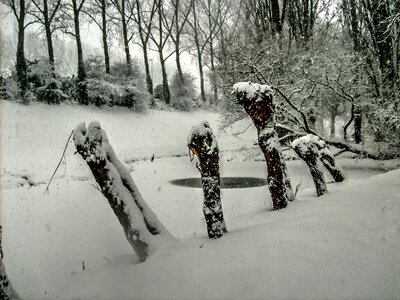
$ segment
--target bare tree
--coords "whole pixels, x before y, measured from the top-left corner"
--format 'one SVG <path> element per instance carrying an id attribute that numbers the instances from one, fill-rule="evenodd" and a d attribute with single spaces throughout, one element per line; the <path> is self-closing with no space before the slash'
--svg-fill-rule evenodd
<path id="1" fill-rule="evenodd" d="M 25 29 L 31 24 L 35 22 L 33 21 L 27 22 L 26 19 L 29 8 L 31 3 L 30 0 L 1 0 L 4 4 L 10 8 L 14 15 L 17 21 L 18 25 L 18 38 L 16 56 L 16 66 L 15 64 L 20 93 L 21 97 L 26 100 L 25 95 L 28 88 L 27 71 L 27 66 L 25 56 L 25 49 L 24 51 L 25 43 Z"/>
<path id="2" fill-rule="evenodd" d="M 213 42 L 219 31 L 222 27 L 220 25 L 221 23 L 217 21 L 217 16 L 211 14 L 214 10 L 211 0 L 193 0 L 192 5 L 192 10 L 191 18 L 188 19 L 188 25 L 192 28 L 192 33 L 190 38 L 195 50 L 195 54 L 197 61 L 200 77 L 200 89 L 201 99 L 206 103 L 204 70 L 205 62 L 204 55 L 207 48 L 211 46 L 211 52 L 210 57 L 214 60 L 214 47 Z M 224 1 L 217 0 L 217 14 L 221 14 L 222 10 L 225 6 Z M 214 61 L 212 63 L 214 71 L 215 71 Z"/>
<path id="3" fill-rule="evenodd" d="M 175 49 L 175 59 L 178 75 L 181 83 L 184 84 L 185 79 L 184 78 L 180 60 L 180 55 L 182 51 L 181 46 L 181 38 L 191 10 L 193 0 L 189 1 L 185 7 L 181 0 L 170 0 L 172 11 L 174 22 L 171 35 L 171 39 L 174 45 Z"/>
<path id="4" fill-rule="evenodd" d="M 156 0 L 152 0 L 150 3 L 147 1 L 143 2 L 136 0 L 136 14 L 133 15 L 133 18 L 137 25 L 140 41 L 139 45 L 140 45 L 143 51 L 143 56 L 145 68 L 146 79 L 147 89 L 152 96 L 153 92 L 153 79 L 150 72 L 148 53 L 149 41 L 151 33 L 153 21 L 156 12 L 157 6 Z"/>
<path id="5" fill-rule="evenodd" d="M 214 30 L 214 33 L 210 35 L 206 49 L 209 59 L 210 79 L 212 88 L 213 96 L 213 102 L 215 105 L 218 101 L 218 88 L 216 66 L 216 45 L 219 35 L 221 39 L 220 33 L 222 29 L 230 10 L 230 6 L 231 2 L 228 0 L 219 0 L 215 1 L 208 0 L 201 2 L 206 16 L 206 21 L 207 27 L 210 32 Z M 225 42 L 220 40 L 219 42 Z"/>
<path id="6" fill-rule="evenodd" d="M 134 36 L 132 25 L 133 20 L 135 12 L 135 0 L 109 0 L 115 9 L 117 13 L 112 16 L 118 27 L 121 26 L 120 29 L 122 34 L 125 56 L 126 58 L 127 76 L 130 76 L 132 73 L 132 64 L 130 51 L 129 44 L 132 40 Z"/>
<path id="7" fill-rule="evenodd" d="M 164 52 L 170 37 L 175 20 L 174 21 L 175 16 L 168 18 L 167 13 L 166 7 L 163 0 L 155 0 L 156 6 L 156 15 L 157 17 L 156 24 L 150 34 L 150 38 L 156 47 L 158 53 L 162 72 L 163 86 L 163 98 L 168 105 L 170 102 L 170 92 L 167 73 L 166 68 L 166 62 L 168 58 L 172 56 L 174 52 L 172 52 L 166 55 Z"/>
<path id="8" fill-rule="evenodd" d="M 83 10 L 83 6 L 86 0 L 66 0 L 65 5 L 62 6 L 63 12 L 62 17 L 63 27 L 63 31 L 68 34 L 74 37 L 76 42 L 77 52 L 78 69 L 77 76 L 77 83 L 78 99 L 79 103 L 88 105 L 88 96 L 86 82 L 86 74 L 84 62 L 83 57 L 83 53 L 81 37 L 80 32 L 80 15 Z"/>
<path id="9" fill-rule="evenodd" d="M 107 10 L 109 9 L 110 5 L 110 0 L 89 0 L 87 6 L 82 11 L 89 17 L 91 21 L 95 23 L 101 31 L 102 35 L 102 43 L 104 56 L 105 68 L 106 73 L 110 75 L 110 60 L 108 40 L 109 38 L 109 25 L 108 27 L 109 18 L 107 14 Z"/>
<path id="10" fill-rule="evenodd" d="M 52 38 L 54 31 L 60 28 L 60 24 L 57 24 L 59 17 L 58 15 L 62 2 L 61 0 L 52 1 L 44 0 L 31 0 L 35 8 L 35 9 L 30 12 L 34 17 L 38 23 L 42 25 L 44 29 L 46 39 L 48 54 L 48 58 L 54 74 L 54 67 L 55 61 L 54 54 L 54 50 Z"/>
<path id="11" fill-rule="evenodd" d="M 288 8 L 287 9 L 287 18 L 290 28 L 290 33 L 293 35 L 296 42 L 305 46 L 307 46 L 309 41 L 313 35 L 313 31 L 314 25 L 318 15 L 318 7 L 321 1 L 319 0 L 293 0 L 291 1 L 287 1 Z"/>

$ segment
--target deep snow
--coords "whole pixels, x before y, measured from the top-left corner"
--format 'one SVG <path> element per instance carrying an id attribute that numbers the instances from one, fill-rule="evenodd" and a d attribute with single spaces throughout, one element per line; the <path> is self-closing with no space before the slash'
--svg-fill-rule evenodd
<path id="1" fill-rule="evenodd" d="M 306 165 L 300 161 L 288 161 L 288 170 L 294 187 L 300 183 L 297 200 L 281 211 L 272 212 L 267 187 L 222 190 L 222 199 L 228 234 L 218 240 L 208 240 L 202 210 L 202 189 L 174 186 L 168 181 L 179 178 L 200 177 L 194 163 L 187 156 L 173 157 L 187 154 L 186 138 L 191 127 L 206 119 L 216 134 L 221 152 L 221 176 L 240 176 L 265 177 L 265 162 L 243 158 L 256 156 L 240 148 L 251 148 L 256 136 L 254 127 L 238 138 L 232 136 L 243 124 L 224 132 L 217 131 L 218 114 L 206 112 L 184 113 L 153 111 L 141 114 L 118 108 L 104 109 L 68 105 L 50 106 L 35 103 L 27 106 L 0 101 L 1 125 L 1 221 L 4 227 L 4 251 L 6 268 L 16 290 L 25 299 L 292 299 L 400 299 L 400 257 L 400 170 L 384 171 L 398 167 L 398 162 L 379 164 L 370 160 L 343 159 L 338 161 L 348 174 L 345 183 L 333 184 L 330 176 L 326 174 L 329 193 L 317 199 Z M 66 163 L 61 166 L 47 194 L 43 195 L 47 182 L 59 160 L 70 132 L 80 122 L 100 121 L 118 157 L 125 163 L 144 198 L 163 224 L 181 243 L 180 247 L 157 252 L 144 263 L 136 264 L 137 260 L 106 200 L 94 186 L 94 179 L 71 143 L 67 150 Z M 139 160 L 154 155 L 155 162 Z"/>

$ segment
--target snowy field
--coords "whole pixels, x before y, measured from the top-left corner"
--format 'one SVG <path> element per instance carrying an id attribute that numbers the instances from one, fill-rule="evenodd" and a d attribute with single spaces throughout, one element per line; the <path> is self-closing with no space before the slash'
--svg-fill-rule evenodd
<path id="1" fill-rule="evenodd" d="M 226 131 L 217 131 L 219 114 L 205 112 L 184 113 L 153 111 L 139 114 L 120 108 L 103 109 L 69 105 L 51 106 L 35 103 L 27 107 L 0 100 L 1 128 L 0 194 L 5 264 L 14 287 L 23 299 L 400 299 L 400 166 L 398 161 L 379 163 L 370 160 L 342 159 L 338 161 L 348 175 L 344 183 L 328 184 L 329 193 L 317 199 L 311 178 L 304 163 L 297 160 L 287 162 L 293 186 L 300 184 L 297 199 L 284 210 L 273 212 L 267 187 L 222 190 L 223 207 L 229 233 L 217 240 L 208 240 L 202 209 L 202 189 L 171 185 L 170 180 L 200 176 L 195 164 L 187 155 L 186 138 L 191 127 L 206 119 L 216 133 L 221 151 L 221 176 L 266 177 L 265 163 L 254 159 L 250 150 L 256 137 L 254 127 L 238 138 L 232 135 L 248 125 L 249 120 Z M 126 165 L 145 199 L 164 225 L 182 243 L 177 249 L 166 249 L 151 255 L 145 263 L 137 264 L 137 259 L 107 201 L 95 187 L 95 182 L 88 168 L 70 142 L 63 162 L 52 183 L 48 195 L 43 192 L 60 158 L 72 129 L 80 122 L 98 120 L 105 130 L 116 153 Z M 327 182 L 333 179 L 326 173 Z"/>

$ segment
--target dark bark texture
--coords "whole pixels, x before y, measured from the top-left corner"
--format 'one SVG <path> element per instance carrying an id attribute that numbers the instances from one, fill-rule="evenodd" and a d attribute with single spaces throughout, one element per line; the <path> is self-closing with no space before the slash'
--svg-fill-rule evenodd
<path id="1" fill-rule="evenodd" d="M 88 96 L 86 82 L 86 75 L 83 57 L 83 53 L 81 40 L 80 33 L 80 23 L 79 19 L 80 9 L 81 9 L 78 5 L 77 0 L 72 0 L 73 5 L 74 23 L 75 36 L 77 48 L 78 64 L 77 84 L 78 98 L 79 103 L 87 105 L 88 103 Z"/>
<path id="2" fill-rule="evenodd" d="M 24 99 L 28 88 L 27 71 L 27 66 L 25 58 L 24 48 L 25 28 L 25 23 L 26 7 L 25 0 L 20 0 L 20 8 L 18 22 L 18 38 L 16 56 L 16 71 L 19 88 L 21 97 Z"/>
<path id="3" fill-rule="evenodd" d="M 354 140 L 356 144 L 358 144 L 362 142 L 362 111 L 360 106 L 355 106 L 354 111 Z"/>
<path id="4" fill-rule="evenodd" d="M 193 128 L 189 135 L 188 142 L 189 149 L 198 157 L 199 163 L 198 167 L 201 173 L 204 196 L 203 211 L 207 226 L 207 230 L 209 238 L 219 238 L 227 231 L 224 219 L 220 194 L 219 154 L 217 143 L 208 122 L 205 122 Z"/>
<path id="5" fill-rule="evenodd" d="M 316 188 L 317 195 L 320 196 L 327 192 L 327 188 L 325 179 L 323 174 L 322 167 L 319 160 L 319 152 L 318 145 L 307 139 L 303 137 L 296 139 L 293 143 L 293 148 L 298 156 L 306 163 L 310 171 L 314 184 Z"/>
<path id="6" fill-rule="evenodd" d="M 334 157 L 332 153 L 326 148 L 320 151 L 320 159 L 323 164 L 332 176 L 333 177 L 335 182 L 341 182 L 345 180 L 345 177 L 343 171 L 336 165 Z"/>
<path id="7" fill-rule="evenodd" d="M 288 176 L 285 162 L 281 155 L 273 120 L 274 109 L 272 91 L 268 86 L 256 84 L 249 82 L 244 82 L 235 84 L 233 93 L 234 93 L 238 102 L 245 110 L 251 118 L 258 132 L 258 142 L 266 161 L 268 172 L 267 178 L 273 204 L 273 209 L 278 210 L 286 207 L 289 201 L 294 200 L 294 195 L 291 187 L 290 180 Z"/>
<path id="8" fill-rule="evenodd" d="M 107 16 L 106 11 L 107 9 L 106 0 L 101 0 L 101 7 L 102 25 L 102 29 L 101 27 L 102 32 L 102 36 L 103 48 L 105 63 L 105 70 L 107 74 L 110 74 L 110 61 L 107 37 Z"/>
<path id="9" fill-rule="evenodd" d="M 100 187 L 101 191 L 108 201 L 123 228 L 126 237 L 129 242 L 141 261 L 145 261 L 150 251 L 152 236 L 156 236 L 162 233 L 172 240 L 173 238 L 159 222 L 157 218 L 144 201 L 128 172 L 123 166 L 116 156 L 109 143 L 104 131 L 100 128 L 100 123 L 92 122 L 87 129 L 84 124 L 80 124 L 74 131 L 74 140 L 77 151 L 87 163 L 95 178 Z"/>

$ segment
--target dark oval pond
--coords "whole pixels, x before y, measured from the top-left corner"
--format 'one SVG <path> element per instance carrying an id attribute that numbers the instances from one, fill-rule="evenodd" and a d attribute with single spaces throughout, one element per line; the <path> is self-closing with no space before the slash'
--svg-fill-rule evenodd
<path id="1" fill-rule="evenodd" d="M 263 178 L 249 177 L 221 177 L 221 189 L 247 188 L 258 187 L 262 186 L 267 185 L 267 180 Z M 180 179 L 171 180 L 170 183 L 179 186 L 197 188 L 202 188 L 201 178 L 184 178 Z"/>

